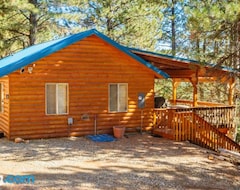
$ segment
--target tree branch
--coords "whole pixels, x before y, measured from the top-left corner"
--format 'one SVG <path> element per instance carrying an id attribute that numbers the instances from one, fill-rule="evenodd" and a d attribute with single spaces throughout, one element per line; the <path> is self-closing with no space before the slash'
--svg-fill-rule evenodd
<path id="1" fill-rule="evenodd" d="M 24 36 L 29 36 L 29 34 L 24 33 L 14 29 L 8 29 L 8 31 L 15 33 L 20 34 Z"/>
<path id="2" fill-rule="evenodd" d="M 28 20 L 31 19 L 21 10 L 19 10 L 22 15 Z"/>

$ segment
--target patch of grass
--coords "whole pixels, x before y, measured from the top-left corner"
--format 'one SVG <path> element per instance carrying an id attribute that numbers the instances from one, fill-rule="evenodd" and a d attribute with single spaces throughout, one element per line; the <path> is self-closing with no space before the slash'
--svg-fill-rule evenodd
<path id="1" fill-rule="evenodd" d="M 240 125 L 238 125 L 237 131 L 236 142 L 238 142 L 239 144 L 240 140 Z"/>

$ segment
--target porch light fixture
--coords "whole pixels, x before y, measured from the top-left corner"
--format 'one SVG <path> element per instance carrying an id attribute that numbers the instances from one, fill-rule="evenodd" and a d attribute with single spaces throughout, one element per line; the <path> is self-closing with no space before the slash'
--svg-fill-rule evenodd
<path id="1" fill-rule="evenodd" d="M 33 70 L 33 67 L 28 67 L 28 73 L 31 74 Z"/>

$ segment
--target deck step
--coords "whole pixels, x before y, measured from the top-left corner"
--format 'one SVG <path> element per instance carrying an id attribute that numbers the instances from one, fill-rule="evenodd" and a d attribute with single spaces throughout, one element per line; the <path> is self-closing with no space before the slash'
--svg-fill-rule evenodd
<path id="1" fill-rule="evenodd" d="M 155 135 L 157 135 L 162 137 L 165 138 L 172 140 L 175 140 L 174 133 L 173 135 L 173 130 L 171 129 L 155 129 L 151 132 Z"/>

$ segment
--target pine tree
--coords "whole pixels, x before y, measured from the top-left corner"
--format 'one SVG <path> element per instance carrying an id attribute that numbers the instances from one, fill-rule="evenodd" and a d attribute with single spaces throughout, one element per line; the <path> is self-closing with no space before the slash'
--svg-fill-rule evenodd
<path id="1" fill-rule="evenodd" d="M 29 0 L 21 0 L 17 1 L 12 1 L 9 3 L 3 2 L 0 7 L 0 14 L 1 12 L 0 20 L 1 24 L 0 29 L 0 58 L 32 45 L 46 41 L 69 33 L 65 26 L 61 26 L 60 21 L 62 21 L 69 18 L 67 9 L 73 8 L 64 1 L 62 0 L 49 1 Z M 73 14 L 73 12 L 70 13 Z"/>
<path id="2" fill-rule="evenodd" d="M 92 0 L 88 2 L 89 8 L 87 12 L 86 23 L 89 23 L 89 27 L 93 27 L 96 28 L 107 35 L 111 38 L 121 43 L 121 44 L 133 47 L 146 49 L 153 50 L 156 46 L 157 40 L 161 35 L 161 31 L 159 28 L 163 16 L 161 12 L 161 4 L 153 2 L 148 2 L 141 0 L 131 0 L 133 1 L 125 0 Z"/>
<path id="3" fill-rule="evenodd" d="M 189 55 L 194 59 L 199 60 L 203 64 L 207 63 L 211 63 L 216 64 L 216 67 L 220 67 L 224 66 L 233 71 L 239 71 L 240 65 L 240 48 L 239 44 L 240 30 L 240 8 L 239 10 L 240 2 L 238 1 L 230 1 L 226 0 L 216 1 L 209 0 L 205 1 L 192 1 L 192 2 L 187 11 L 189 20 L 188 21 L 188 27 L 191 33 L 190 38 L 191 42 L 189 45 Z M 216 101 L 226 103 L 228 90 L 226 84 L 212 83 L 199 84 L 200 91 L 204 91 L 204 98 L 202 95 L 201 99 L 212 101 Z M 223 78 L 219 75 L 219 79 Z"/>
<path id="4" fill-rule="evenodd" d="M 13 49 L 17 50 L 19 46 L 23 45 L 21 40 L 17 40 L 19 36 L 13 35 L 12 31 L 16 31 L 16 24 L 19 28 L 24 26 L 17 24 L 16 22 L 17 16 L 16 18 L 17 12 L 15 11 L 19 9 L 30 10 L 34 8 L 29 4 L 27 0 L 10 1 L 1 0 L 0 3 L 0 57 L 4 57 L 12 52 L 11 49 Z"/>
<path id="5" fill-rule="evenodd" d="M 186 26 L 187 20 L 187 16 L 184 10 L 185 6 L 187 6 L 186 1 L 180 0 L 179 1 L 173 0 L 166 0 L 164 1 L 163 2 L 165 7 L 161 10 L 163 11 L 164 17 L 161 28 L 163 33 L 162 37 L 159 40 L 159 46 L 156 48 L 161 52 L 166 54 L 170 54 L 174 56 L 186 56 L 185 52 L 187 48 L 188 44 L 188 34 Z M 168 45 L 168 48 L 163 47 L 160 45 L 164 44 Z"/>
<path id="6" fill-rule="evenodd" d="M 193 58 L 196 58 L 203 62 L 211 62 L 216 63 L 220 66 L 227 66 L 235 69 L 239 69 L 239 60 L 240 56 L 239 52 L 240 22 L 240 8 L 239 10 L 240 2 L 238 1 L 230 1 L 226 0 L 218 1 L 212 1 L 208 0 L 203 2 L 201 1 L 197 1 L 190 7 L 188 11 L 189 15 L 189 21 L 188 25 L 191 32 L 191 36 L 192 44 L 196 45 L 192 47 L 197 49 L 193 55 L 192 54 Z"/>

